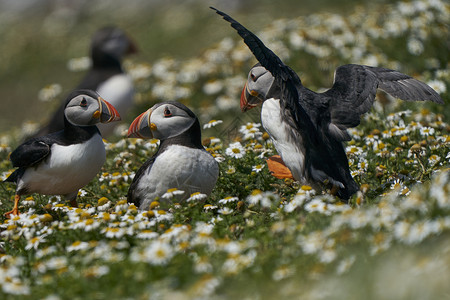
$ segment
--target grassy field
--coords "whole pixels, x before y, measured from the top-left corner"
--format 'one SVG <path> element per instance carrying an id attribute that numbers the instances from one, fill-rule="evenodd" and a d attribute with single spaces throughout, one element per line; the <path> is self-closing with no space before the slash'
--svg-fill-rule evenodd
<path id="1" fill-rule="evenodd" d="M 11 209 L 15 185 L 3 183 L 0 189 L 0 299 L 274 299 L 446 299 L 450 297 L 450 168 L 450 112 L 449 29 L 450 7 L 447 2 L 437 0 L 354 5 L 309 14 L 275 13 L 270 19 L 258 9 L 247 21 L 246 10 L 252 11 L 251 5 L 241 7 L 233 16 L 260 36 L 263 41 L 300 75 L 304 84 L 315 91 L 331 86 L 333 70 L 341 64 L 354 63 L 382 66 L 399 70 L 433 86 L 445 101 L 444 105 L 429 103 L 405 103 L 380 94 L 372 111 L 363 117 L 361 125 L 351 131 L 352 138 L 346 148 L 352 174 L 362 189 L 346 205 L 327 194 L 320 194 L 291 180 L 280 180 L 270 175 L 264 159 L 277 153 L 260 123 L 258 110 L 244 114 L 239 113 L 239 96 L 249 69 L 255 61 L 250 52 L 227 23 L 203 6 L 196 21 L 208 22 L 206 39 L 181 54 L 166 52 L 150 60 L 143 54 L 126 62 L 126 68 L 134 79 L 137 90 L 135 115 L 161 100 L 178 100 L 192 108 L 205 126 L 203 130 L 204 145 L 220 163 L 220 178 L 211 196 L 192 195 L 187 202 L 178 203 L 176 193 L 168 191 L 164 197 L 173 200 L 169 208 L 164 208 L 156 200 L 146 212 L 126 203 L 126 194 L 135 171 L 155 152 L 158 142 L 123 138 L 123 131 L 106 143 L 107 161 L 101 173 L 79 193 L 77 210 L 59 197 L 32 195 L 21 202 L 21 215 L 8 221 L 2 214 Z M 13 170 L 7 156 L 35 125 L 18 120 L 1 123 L 0 171 L 3 179 Z M 51 95 L 36 104 L 43 106 L 22 117 L 30 119 L 54 105 L 82 72 L 68 72 L 68 76 L 43 77 L 31 83 L 47 95 L 63 90 L 54 99 Z M 40 74 L 31 55 L 28 61 L 18 65 L 6 58 L 2 71 L 11 86 L 17 86 L 17 94 L 26 94 L 27 78 Z M 73 44 L 53 39 L 52 47 L 68 52 L 47 59 L 67 63 L 68 59 L 83 57 L 88 42 Z M 26 81 L 13 81 L 19 77 L 18 67 L 28 71 Z M 184 15 L 182 8 L 172 11 L 172 18 L 180 19 Z M 216 32 L 219 37 L 210 45 L 207 41 Z M 137 28 L 137 19 L 124 29 Z M 185 10 L 192 16 L 196 10 Z"/>

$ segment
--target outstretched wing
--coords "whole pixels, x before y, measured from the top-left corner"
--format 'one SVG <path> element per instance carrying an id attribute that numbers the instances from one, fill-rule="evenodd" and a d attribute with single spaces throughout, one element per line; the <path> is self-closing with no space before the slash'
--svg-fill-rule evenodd
<path id="1" fill-rule="evenodd" d="M 437 92 L 424 83 L 409 76 L 394 70 L 384 68 L 351 64 L 341 66 L 336 69 L 334 83 L 331 89 L 322 94 L 331 98 L 330 104 L 331 122 L 342 130 L 348 128 L 357 126 L 360 122 L 360 116 L 371 109 L 378 88 L 395 97 L 407 101 L 424 101 L 426 100 L 442 104 L 442 100 Z"/>
<path id="2" fill-rule="evenodd" d="M 282 94 L 281 107 L 289 110 L 290 111 L 298 129 L 302 129 L 302 132 L 311 140 L 315 140 L 314 127 L 309 116 L 299 101 L 299 95 L 297 87 L 301 86 L 301 82 L 296 73 L 282 62 L 280 58 L 264 45 L 264 43 L 255 35 L 238 22 L 225 13 L 214 8 L 210 7 L 225 20 L 228 21 L 243 39 L 245 44 L 247 45 L 261 65 L 265 68 L 274 76 L 277 83 L 281 88 Z"/>
<path id="3" fill-rule="evenodd" d="M 50 147 L 52 146 L 44 140 L 39 138 L 35 138 L 37 139 L 32 139 L 22 144 L 10 154 L 10 159 L 13 163 L 13 167 L 28 167 L 33 166 L 37 164 L 46 158 L 51 152 Z"/>
<path id="4" fill-rule="evenodd" d="M 426 84 L 407 75 L 394 70 L 384 68 L 364 66 L 363 67 L 374 73 L 378 79 L 379 84 L 378 88 L 395 97 L 407 101 L 430 101 L 442 104 L 444 103 L 438 93 Z"/>
<path id="5" fill-rule="evenodd" d="M 243 39 L 246 44 L 263 67 L 270 71 L 274 77 L 280 77 L 284 80 L 290 80 L 291 75 L 285 64 L 280 60 L 278 56 L 274 54 L 271 50 L 267 48 L 259 38 L 251 32 L 238 22 L 225 13 L 214 8 L 210 7 L 212 9 L 216 11 L 216 13 L 223 17 L 223 19 L 230 23 L 232 28 L 234 28 Z"/>

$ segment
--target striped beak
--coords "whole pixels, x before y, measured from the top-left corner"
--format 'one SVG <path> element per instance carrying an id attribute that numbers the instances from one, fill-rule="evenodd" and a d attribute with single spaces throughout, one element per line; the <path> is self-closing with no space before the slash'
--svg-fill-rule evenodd
<path id="1" fill-rule="evenodd" d="M 107 123 L 121 120 L 121 118 L 115 107 L 102 98 L 100 96 L 98 99 L 100 108 L 99 113 L 100 122 L 103 123 Z"/>
<path id="2" fill-rule="evenodd" d="M 252 93 L 249 92 L 247 88 L 247 83 L 246 83 L 243 89 L 241 94 L 240 103 L 241 111 L 244 112 L 245 112 L 257 106 L 257 104 L 249 103 L 249 100 L 253 100 L 257 95 L 257 93 L 253 91 Z"/>
<path id="3" fill-rule="evenodd" d="M 133 121 L 128 130 L 128 132 L 127 136 L 130 138 L 139 138 L 148 139 L 153 138 L 152 130 L 156 130 L 156 125 L 150 123 L 150 119 L 152 111 L 152 109 L 148 109 L 148 110 L 141 114 Z"/>

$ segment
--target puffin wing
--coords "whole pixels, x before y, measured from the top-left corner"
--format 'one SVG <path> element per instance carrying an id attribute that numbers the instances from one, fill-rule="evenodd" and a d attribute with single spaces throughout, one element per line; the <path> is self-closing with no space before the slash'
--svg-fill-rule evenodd
<path id="1" fill-rule="evenodd" d="M 51 152 L 50 148 L 51 144 L 42 139 L 36 138 L 38 139 L 33 139 L 26 142 L 22 144 L 10 154 L 10 159 L 13 163 L 13 167 L 28 167 L 33 166 L 45 159 Z"/>
<path id="2" fill-rule="evenodd" d="M 379 67 L 361 66 L 374 74 L 377 78 L 379 83 L 378 88 L 395 97 L 405 101 L 430 101 L 443 104 L 444 102 L 436 91 L 426 84 L 407 75 L 394 70 Z"/>
<path id="3" fill-rule="evenodd" d="M 234 28 L 243 39 L 246 44 L 263 67 L 270 71 L 274 77 L 280 77 L 284 80 L 289 80 L 291 76 L 290 72 L 287 70 L 287 66 L 269 49 L 265 46 L 261 40 L 255 35 L 238 22 L 225 13 L 214 8 L 215 7 L 209 7 L 217 12 L 216 13 L 223 17 L 223 19 L 230 23 L 232 28 Z"/>
<path id="4" fill-rule="evenodd" d="M 301 86 L 301 81 L 295 72 L 289 67 L 284 64 L 279 57 L 268 48 L 264 44 L 258 37 L 238 22 L 225 13 L 214 8 L 210 7 L 225 20 L 229 22 L 231 25 L 243 39 L 244 42 L 248 47 L 262 66 L 265 68 L 274 76 L 277 83 L 281 88 L 282 94 L 282 99 L 280 99 L 280 103 L 281 107 L 287 109 L 292 115 L 296 127 L 304 132 L 310 140 L 316 140 L 314 126 L 306 110 L 299 102 L 299 95 L 297 87 Z"/>
<path id="5" fill-rule="evenodd" d="M 351 64 L 341 66 L 336 69 L 334 83 L 331 89 L 323 93 L 323 95 L 331 98 L 330 104 L 331 124 L 342 130 L 359 125 L 361 115 L 369 111 L 373 104 L 376 94 L 377 89 L 383 90 L 394 97 L 407 101 L 424 101 L 426 100 L 442 104 L 443 102 L 438 93 L 426 84 L 400 72 L 390 69 Z"/>
<path id="6" fill-rule="evenodd" d="M 146 171 L 150 172 L 150 170 L 156 158 L 157 152 L 141 166 L 137 172 L 136 172 L 132 182 L 130 185 L 127 195 L 127 199 L 128 203 L 132 203 L 134 204 L 139 208 L 141 200 L 142 199 L 140 199 L 136 197 L 134 192 L 138 184 L 139 180 L 144 174 Z"/>

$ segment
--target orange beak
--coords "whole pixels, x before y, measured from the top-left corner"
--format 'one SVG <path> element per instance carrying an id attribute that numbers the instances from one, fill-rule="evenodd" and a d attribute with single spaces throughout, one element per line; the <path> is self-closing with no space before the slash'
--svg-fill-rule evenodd
<path id="1" fill-rule="evenodd" d="M 132 38 L 127 37 L 129 41 L 129 46 L 126 52 L 126 54 L 130 55 L 131 54 L 135 54 L 139 52 L 138 48 L 134 42 L 134 41 L 130 39 Z"/>
<path id="2" fill-rule="evenodd" d="M 247 89 L 247 83 L 246 83 L 243 89 L 241 94 L 240 103 L 241 111 L 244 112 L 245 112 L 257 106 L 256 104 L 250 104 L 248 101 L 249 97 L 255 97 L 249 93 Z"/>
<path id="3" fill-rule="evenodd" d="M 152 109 L 148 109 L 148 110 L 144 112 L 137 117 L 135 119 L 130 126 L 128 130 L 127 136 L 130 138 L 141 138 L 145 139 L 149 138 L 153 138 L 153 135 L 151 129 L 152 127 L 150 122 L 150 118 L 152 111 Z"/>
<path id="4" fill-rule="evenodd" d="M 246 89 L 247 85 L 246 83 L 242 91 L 240 99 L 240 104 L 241 110 L 242 112 L 246 112 L 248 109 L 248 104 L 246 96 Z"/>
<path id="5" fill-rule="evenodd" d="M 99 97 L 98 99 L 100 108 L 100 122 L 103 123 L 107 123 L 121 120 L 121 118 L 118 112 L 115 108 L 115 107 L 105 100 L 103 98 Z"/>

